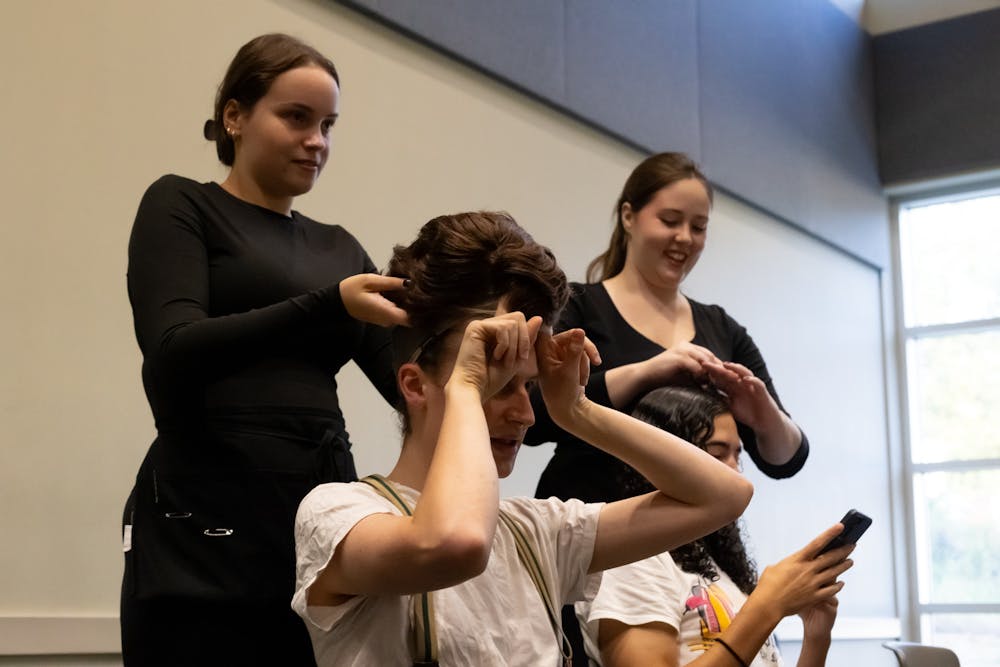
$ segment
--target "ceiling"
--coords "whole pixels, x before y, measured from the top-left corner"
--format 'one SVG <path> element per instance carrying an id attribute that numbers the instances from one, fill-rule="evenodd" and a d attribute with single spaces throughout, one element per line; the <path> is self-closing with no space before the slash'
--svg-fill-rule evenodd
<path id="1" fill-rule="evenodd" d="M 1000 8 L 1000 0 L 830 0 L 861 25 L 872 35 L 876 35 L 944 20 L 985 10 Z"/>

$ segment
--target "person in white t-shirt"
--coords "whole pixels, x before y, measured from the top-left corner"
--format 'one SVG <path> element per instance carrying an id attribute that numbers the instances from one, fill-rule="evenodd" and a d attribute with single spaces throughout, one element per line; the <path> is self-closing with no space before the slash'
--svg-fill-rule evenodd
<path id="1" fill-rule="evenodd" d="M 597 594 L 575 606 L 592 666 L 605 667 L 676 667 L 687 665 L 702 667 L 771 667 L 783 664 L 771 633 L 783 617 L 799 613 L 804 623 L 804 638 L 798 667 L 819 667 L 825 663 L 837 610 L 837 594 L 844 584 L 836 578 L 852 566 L 849 545 L 818 556 L 824 545 L 844 528 L 839 522 L 822 533 L 802 549 L 764 570 L 758 581 L 755 566 L 747 554 L 739 525 L 734 522 L 700 539 L 655 556 L 605 572 Z M 647 393 L 633 409 L 632 416 L 687 440 L 736 471 L 742 449 L 733 416 L 721 396 L 695 388 L 665 387 Z M 648 492 L 652 485 L 636 470 L 625 465 L 617 476 L 625 497 Z"/>
<path id="2" fill-rule="evenodd" d="M 582 598 L 586 587 L 599 583 L 590 574 L 648 557 L 708 533 L 738 518 L 752 496 L 752 486 L 740 474 L 678 438 L 614 410 L 591 403 L 583 393 L 591 362 L 599 363 L 598 353 L 579 328 L 552 336 L 551 328 L 568 296 L 567 280 L 551 252 L 538 244 L 505 213 L 469 213 L 438 217 L 425 224 L 413 244 L 396 247 L 387 273 L 409 280 L 406 289 L 387 295 L 407 312 L 411 326 L 393 331 L 404 441 L 397 463 L 387 477 L 389 488 L 413 509 L 409 517 L 365 483 L 319 485 L 302 501 L 296 520 L 297 581 L 292 606 L 307 623 L 319 666 L 407 665 L 415 662 L 421 641 L 436 634 L 441 667 L 479 665 L 556 666 L 564 659 L 558 628 L 517 554 L 513 530 L 497 516 L 503 510 L 530 536 L 556 618 L 561 604 Z M 657 487 L 648 494 L 606 505 L 521 498 L 499 501 L 498 478 L 509 475 L 526 429 L 534 422 L 528 391 L 537 380 L 551 415 L 563 428 L 631 464 Z M 432 590 L 431 633 L 413 633 L 425 616 L 421 605 L 410 604 Z"/>

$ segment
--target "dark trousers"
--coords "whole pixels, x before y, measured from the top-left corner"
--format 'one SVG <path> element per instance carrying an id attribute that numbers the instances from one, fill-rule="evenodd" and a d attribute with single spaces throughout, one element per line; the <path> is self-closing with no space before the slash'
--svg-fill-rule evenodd
<path id="1" fill-rule="evenodd" d="M 139 601 L 133 598 L 122 600 L 122 634 L 123 664 L 127 667 L 222 667 L 231 665 L 242 667 L 316 667 L 312 647 L 304 622 L 290 608 L 286 600 L 272 603 L 221 603 L 198 600 L 165 599 Z"/>
<path id="2" fill-rule="evenodd" d="M 295 579 L 294 518 L 300 500 L 319 482 L 355 480 L 354 467 L 341 418 L 302 410 L 256 408 L 213 413 L 202 430 L 161 433 L 146 456 L 123 514 L 132 547 L 126 551 L 121 603 L 123 660 L 126 667 L 171 666 L 265 666 L 316 667 L 306 625 L 290 608 Z"/>

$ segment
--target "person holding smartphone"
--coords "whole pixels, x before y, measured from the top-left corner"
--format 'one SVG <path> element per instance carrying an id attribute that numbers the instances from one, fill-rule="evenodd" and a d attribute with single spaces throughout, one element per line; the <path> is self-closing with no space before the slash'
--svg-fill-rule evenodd
<path id="1" fill-rule="evenodd" d="M 679 667 L 687 664 L 702 667 L 765 667 L 783 664 L 771 634 L 780 620 L 794 613 L 802 616 L 804 636 L 798 667 L 824 666 L 837 610 L 837 594 L 845 583 L 836 579 L 854 564 L 847 557 L 854 547 L 850 544 L 823 551 L 844 527 L 838 523 L 823 531 L 800 550 L 766 568 L 758 578 L 738 524 L 734 522 L 704 537 L 647 559 L 605 572 L 600 589 L 593 598 L 575 607 L 584 631 L 584 640 L 592 665 L 607 667 Z M 687 440 L 733 469 L 739 470 L 741 449 L 735 421 L 725 401 L 713 394 L 690 388 L 667 387 L 652 391 L 638 402 L 632 416 Z M 632 467 L 621 466 L 617 480 L 625 498 L 646 491 L 650 484 Z"/>

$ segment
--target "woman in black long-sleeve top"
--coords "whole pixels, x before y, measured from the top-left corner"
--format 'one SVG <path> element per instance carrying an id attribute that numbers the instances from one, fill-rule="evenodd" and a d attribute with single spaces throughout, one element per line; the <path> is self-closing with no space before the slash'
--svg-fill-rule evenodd
<path id="1" fill-rule="evenodd" d="M 630 173 L 616 206 L 616 225 L 607 250 L 588 266 L 588 284 L 571 284 L 572 293 L 557 329 L 583 328 L 600 352 L 602 364 L 594 368 L 585 391 L 590 400 L 628 412 L 646 392 L 661 386 L 680 384 L 711 385 L 725 393 L 745 451 L 764 474 L 777 478 L 792 476 L 803 466 L 808 454 L 808 439 L 782 408 L 762 356 L 747 331 L 719 306 L 702 304 L 681 294 L 681 283 L 696 263 L 705 244 L 713 193 L 708 180 L 691 159 L 681 153 L 661 153 L 645 159 Z M 536 490 L 536 497 L 578 498 L 587 502 L 609 501 L 621 496 L 617 484 L 621 463 L 558 428 L 547 415 L 538 391 L 531 397 L 537 423 L 526 434 L 525 444 L 557 443 L 555 452 L 542 474 Z M 574 645 L 575 665 L 587 665 L 573 607 L 563 609 L 563 624 Z"/>
<path id="2" fill-rule="evenodd" d="M 200 183 L 177 176 L 164 176 L 149 187 L 140 204 L 129 244 L 128 291 L 143 361 L 142 378 L 158 433 L 141 466 L 125 510 L 125 572 L 122 594 L 123 655 L 126 665 L 313 665 L 312 649 L 304 627 L 289 607 L 294 581 L 293 523 L 299 500 L 318 483 L 356 479 L 335 377 L 342 366 L 353 359 L 388 402 L 396 400 L 388 330 L 374 324 L 403 324 L 406 316 L 378 293 L 401 286 L 401 281 L 372 274 L 376 269 L 360 244 L 344 228 L 319 223 L 291 209 L 294 196 L 310 191 L 326 161 L 339 104 L 339 78 L 331 61 L 292 37 L 274 34 L 251 39 L 236 55 L 219 89 L 214 117 L 204 129 L 230 173 L 222 183 Z"/>
<path id="3" fill-rule="evenodd" d="M 802 468 L 808 454 L 808 440 L 783 409 L 760 352 L 745 329 L 719 306 L 699 303 L 681 293 L 682 282 L 698 260 L 705 244 L 712 201 L 712 186 L 691 159 L 681 153 L 662 153 L 647 158 L 633 170 L 616 205 L 617 222 L 607 251 L 593 261 L 588 269 L 588 284 L 575 284 L 558 329 L 583 328 L 600 352 L 603 363 L 592 372 L 586 391 L 591 400 L 626 411 L 650 389 L 670 384 L 710 384 L 725 393 L 746 452 L 762 472 L 774 478 L 789 477 Z M 614 460 L 554 427 L 537 396 L 534 402 L 537 424 L 527 433 L 526 444 L 557 442 L 556 453 L 543 472 L 537 491 L 538 497 L 580 498 L 592 502 L 619 497 L 614 485 Z"/>

